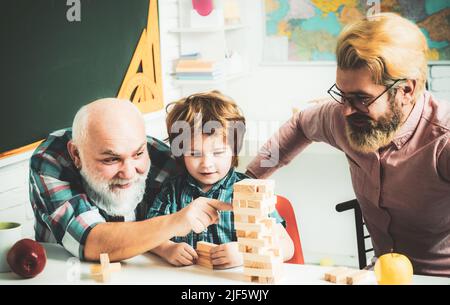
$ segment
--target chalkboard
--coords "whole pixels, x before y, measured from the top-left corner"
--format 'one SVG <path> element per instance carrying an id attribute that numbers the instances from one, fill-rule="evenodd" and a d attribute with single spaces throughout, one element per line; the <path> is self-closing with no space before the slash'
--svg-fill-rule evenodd
<path id="1" fill-rule="evenodd" d="M 69 22 L 67 12 L 74 5 L 68 5 L 66 0 L 2 0 L 0 4 L 0 71 L 1 75 L 0 132 L 0 153 L 26 145 L 44 138 L 52 131 L 71 126 L 74 115 L 81 106 L 99 98 L 116 96 L 142 32 L 147 23 L 149 0 L 87 0 L 71 1 L 80 3 L 80 21 Z"/>

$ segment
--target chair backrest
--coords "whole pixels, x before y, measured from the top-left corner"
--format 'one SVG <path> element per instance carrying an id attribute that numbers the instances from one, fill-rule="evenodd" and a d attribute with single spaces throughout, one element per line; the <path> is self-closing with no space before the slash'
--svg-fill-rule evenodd
<path id="1" fill-rule="evenodd" d="M 359 268 L 364 269 L 367 265 L 367 253 L 375 251 L 372 248 L 366 249 L 366 244 L 365 240 L 371 238 L 369 234 L 365 235 L 364 228 L 365 223 L 362 214 L 358 201 L 355 199 L 348 201 L 337 204 L 335 208 L 337 212 L 342 212 L 348 210 L 354 209 L 355 225 L 357 241 L 358 254 Z"/>
<path id="2" fill-rule="evenodd" d="M 289 235 L 293 241 L 294 245 L 294 256 L 286 263 L 300 264 L 304 264 L 304 260 L 298 228 L 293 208 L 289 200 L 282 196 L 277 195 L 277 201 L 276 208 L 279 214 L 285 219 L 286 223 L 286 230 Z"/>

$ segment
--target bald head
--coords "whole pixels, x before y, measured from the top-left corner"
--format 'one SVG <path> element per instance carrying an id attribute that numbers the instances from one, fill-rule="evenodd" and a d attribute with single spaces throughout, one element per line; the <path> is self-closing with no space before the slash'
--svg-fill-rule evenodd
<path id="1" fill-rule="evenodd" d="M 114 98 L 105 98 L 90 103 L 82 107 L 77 113 L 74 119 L 72 128 L 73 136 L 73 141 L 81 150 L 88 142 L 97 141 L 99 136 L 108 138 L 116 136 L 125 135 L 131 136 L 137 133 L 145 133 L 145 125 L 141 114 L 135 105 L 126 100 L 121 100 Z"/>
<path id="2" fill-rule="evenodd" d="M 145 191 L 145 183 L 150 166 L 144 120 L 138 109 L 130 101 L 109 98 L 95 101 L 82 107 L 76 114 L 73 124 L 73 139 L 66 145 L 76 168 L 80 171 L 87 194 L 99 207 L 111 215 L 125 215 L 132 212 L 141 200 Z"/>

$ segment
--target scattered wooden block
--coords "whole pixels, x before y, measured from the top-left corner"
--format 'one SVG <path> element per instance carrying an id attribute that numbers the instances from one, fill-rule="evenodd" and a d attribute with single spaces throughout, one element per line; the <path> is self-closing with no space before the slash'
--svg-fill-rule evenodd
<path id="1" fill-rule="evenodd" d="M 368 274 L 368 271 L 366 270 L 359 270 L 355 272 L 354 272 L 346 277 L 346 283 L 350 285 L 356 284 L 360 282 L 365 279 Z"/>
<path id="2" fill-rule="evenodd" d="M 92 265 L 90 269 L 91 273 L 91 277 L 98 281 L 103 282 L 109 282 L 111 277 L 111 273 L 120 271 L 121 269 L 121 264 L 119 263 L 110 263 L 109 257 L 107 253 L 103 253 L 101 254 L 100 255 L 100 264 Z"/>
<path id="3" fill-rule="evenodd" d="M 109 271 L 112 272 L 117 272 L 121 271 L 121 263 L 119 262 L 115 263 L 111 263 L 109 266 Z M 90 268 L 91 274 L 100 274 L 102 271 L 102 266 L 98 264 L 94 264 L 96 265 L 91 265 Z"/>
<path id="4" fill-rule="evenodd" d="M 349 271 L 349 269 L 345 267 L 338 267 L 332 269 L 326 273 L 325 274 L 324 279 L 327 281 L 334 282 L 332 283 L 337 283 L 337 280 L 342 278 L 342 276 L 345 280 L 345 276 Z"/>

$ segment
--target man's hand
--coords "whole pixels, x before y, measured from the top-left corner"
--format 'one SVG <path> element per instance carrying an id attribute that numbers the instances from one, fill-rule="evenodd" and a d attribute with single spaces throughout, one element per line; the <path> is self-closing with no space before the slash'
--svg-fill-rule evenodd
<path id="1" fill-rule="evenodd" d="M 239 251 L 237 242 L 232 242 L 228 243 L 222 244 L 211 249 L 211 257 L 214 268 L 221 269 L 225 269 L 240 266 L 243 264 L 243 255 Z"/>
<path id="2" fill-rule="evenodd" d="M 171 242 L 164 246 L 164 249 L 161 249 L 158 254 L 168 262 L 175 266 L 185 266 L 192 265 L 199 258 L 196 252 L 189 244 L 182 242 L 184 243 L 177 243 Z"/>
<path id="3" fill-rule="evenodd" d="M 232 205 L 227 203 L 221 202 L 217 200 L 203 197 L 199 197 L 193 201 L 186 207 L 176 213 L 180 227 L 179 231 L 178 236 L 183 236 L 187 235 L 190 231 L 194 231 L 195 233 L 199 233 L 205 230 L 208 226 L 217 222 L 219 218 L 218 210 L 223 210 L 232 210 Z"/>

